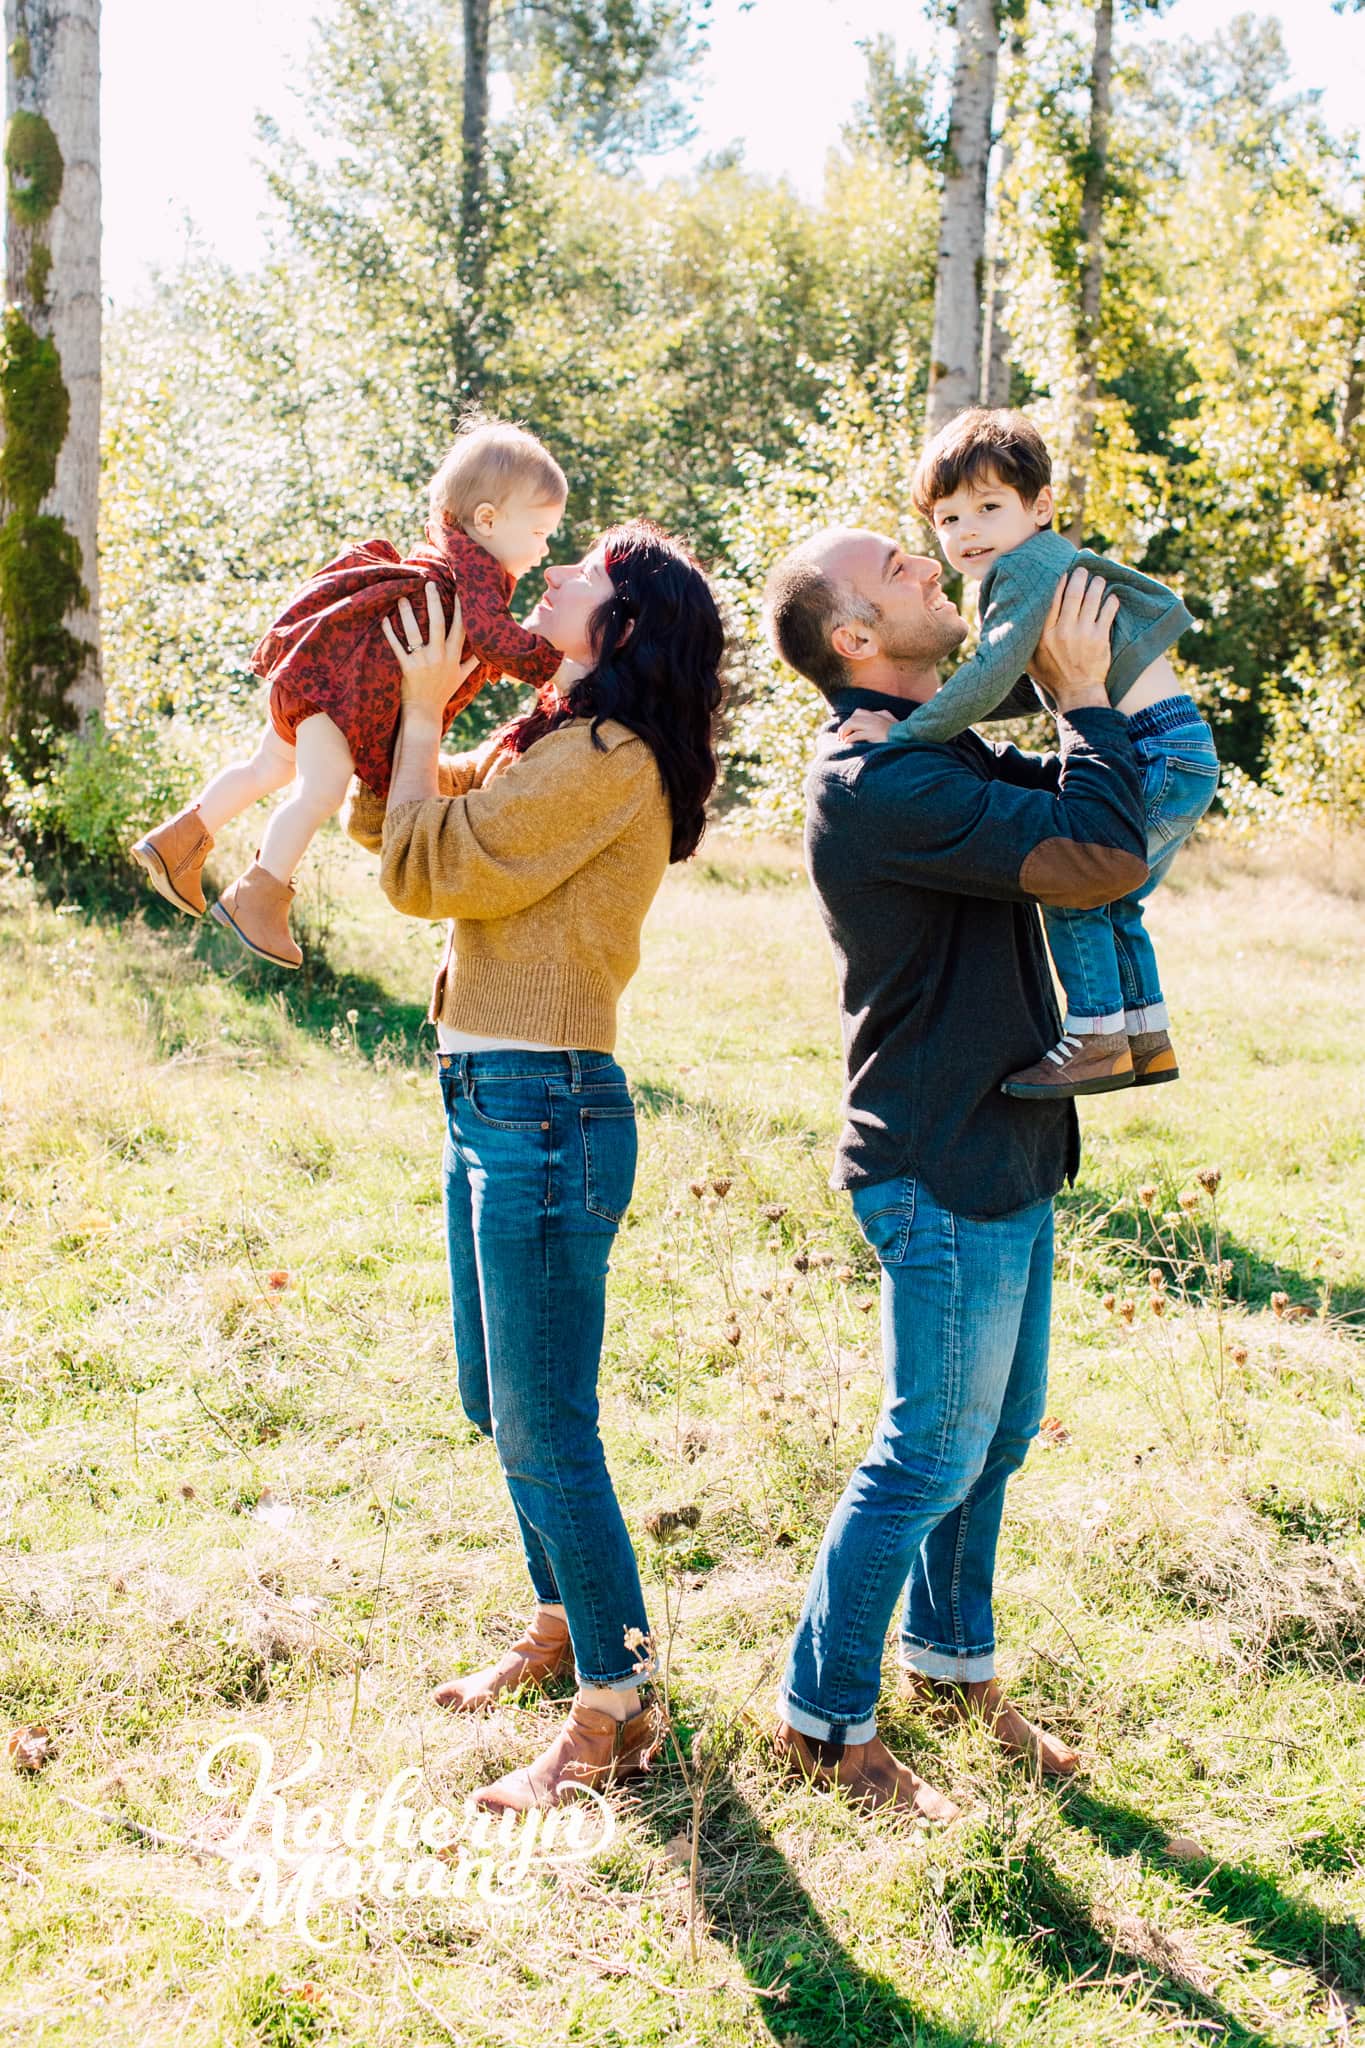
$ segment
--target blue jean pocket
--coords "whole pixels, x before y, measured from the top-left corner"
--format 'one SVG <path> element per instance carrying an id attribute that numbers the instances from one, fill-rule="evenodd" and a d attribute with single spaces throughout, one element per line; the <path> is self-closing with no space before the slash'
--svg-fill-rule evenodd
<path id="1" fill-rule="evenodd" d="M 617 1225 L 628 1207 L 633 1190 L 638 1156 L 638 1135 L 634 1108 L 582 1108 L 579 1112 L 584 1161 L 584 1200 L 588 1212 Z"/>
<path id="2" fill-rule="evenodd" d="M 882 1264 L 899 1264 L 905 1257 L 915 1213 L 916 1182 L 908 1177 L 857 1186 L 851 1192 L 851 1200 L 862 1234 Z"/>
<path id="3" fill-rule="evenodd" d="M 1149 857 L 1181 843 L 1191 833 L 1212 802 L 1218 788 L 1220 769 L 1211 736 L 1202 738 L 1195 731 L 1182 746 L 1179 733 L 1162 742 L 1141 742 L 1138 750 L 1143 759 L 1144 796 Z"/>

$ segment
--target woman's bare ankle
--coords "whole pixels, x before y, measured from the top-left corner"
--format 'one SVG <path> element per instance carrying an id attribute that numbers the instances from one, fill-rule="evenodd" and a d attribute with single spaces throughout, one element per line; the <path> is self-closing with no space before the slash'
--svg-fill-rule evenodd
<path id="1" fill-rule="evenodd" d="M 536 1605 L 536 1616 L 553 1616 L 563 1620 L 567 1619 L 565 1607 L 560 1603 L 538 1601 Z"/>
<path id="2" fill-rule="evenodd" d="M 616 1719 L 623 1722 L 640 1710 L 640 1695 L 637 1687 L 622 1688 L 580 1685 L 577 1691 L 577 1702 L 582 1706 L 609 1713 Z"/>

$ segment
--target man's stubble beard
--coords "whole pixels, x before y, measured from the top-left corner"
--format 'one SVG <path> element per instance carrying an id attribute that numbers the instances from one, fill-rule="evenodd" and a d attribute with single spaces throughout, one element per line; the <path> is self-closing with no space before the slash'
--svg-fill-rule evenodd
<path id="1" fill-rule="evenodd" d="M 968 623 L 955 613 L 952 617 L 931 615 L 913 627 L 906 626 L 902 635 L 889 642 L 885 637 L 885 621 L 882 627 L 882 653 L 894 660 L 926 665 L 935 665 L 961 646 L 969 631 Z"/>

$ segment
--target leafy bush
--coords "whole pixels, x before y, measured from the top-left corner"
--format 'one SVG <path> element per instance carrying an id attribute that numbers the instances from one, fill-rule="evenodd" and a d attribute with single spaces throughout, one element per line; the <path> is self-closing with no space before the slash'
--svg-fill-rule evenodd
<path id="1" fill-rule="evenodd" d="M 122 861 L 132 839 L 184 805 L 198 780 L 197 762 L 166 725 L 106 724 L 96 716 L 83 733 L 56 735 L 48 764 L 41 774 L 26 780 L 11 762 L 0 764 L 4 806 L 19 833 L 47 845 L 73 851 L 93 861 Z"/>

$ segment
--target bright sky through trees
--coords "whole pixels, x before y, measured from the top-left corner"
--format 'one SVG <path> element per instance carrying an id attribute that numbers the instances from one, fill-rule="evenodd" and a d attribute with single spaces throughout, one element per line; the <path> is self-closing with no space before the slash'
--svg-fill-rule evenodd
<path id="1" fill-rule="evenodd" d="M 330 0 L 240 0 L 231 8 L 186 7 L 183 0 L 103 0 L 104 265 L 106 290 L 119 302 L 137 291 L 149 264 L 174 265 L 187 247 L 187 217 L 210 248 L 236 264 L 251 263 L 263 248 L 257 217 L 266 200 L 252 124 L 257 109 L 291 120 L 312 18 L 326 10 Z M 885 30 L 927 52 L 937 32 L 908 0 L 757 0 L 744 12 L 739 0 L 716 0 L 712 49 L 698 111 L 699 137 L 691 156 L 742 139 L 751 169 L 789 175 L 805 192 L 818 192 L 824 158 L 861 89 L 864 72 L 859 40 Z M 1323 88 L 1326 117 L 1339 129 L 1358 119 L 1365 104 L 1365 17 L 1333 14 L 1329 0 L 1297 0 L 1280 12 L 1297 84 Z M 1179 0 L 1163 19 L 1140 30 L 1147 36 L 1207 35 L 1244 10 L 1233 0 Z"/>

